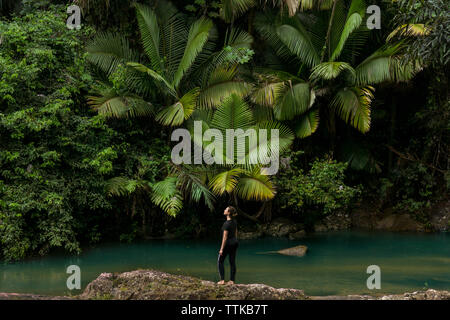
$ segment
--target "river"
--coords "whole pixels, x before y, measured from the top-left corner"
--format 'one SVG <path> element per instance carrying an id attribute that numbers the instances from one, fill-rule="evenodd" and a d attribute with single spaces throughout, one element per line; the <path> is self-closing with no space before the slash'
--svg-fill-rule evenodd
<path id="1" fill-rule="evenodd" d="M 401 293 L 430 288 L 441 290 L 450 290 L 450 233 L 433 234 L 368 232 L 345 231 L 310 235 L 299 241 L 284 239 L 267 238 L 254 240 L 241 240 L 237 255 L 237 283 L 264 283 L 275 287 L 296 288 L 304 290 L 307 295 L 337 295 L 358 294 Z M 0 292 L 34 293 L 38 294 L 61 295 L 78 294 L 102 272 L 122 272 L 145 268 L 152 268 L 172 273 L 189 275 L 212 281 L 218 281 L 216 261 L 220 242 L 216 240 L 154 240 L 129 244 L 111 243 L 84 249 L 81 255 L 54 254 L 13 263 L 0 263 Z M 65 283 L 70 275 L 65 272 L 69 265 L 79 265 L 81 272 L 81 290 L 68 290 Z M 302 244 L 307 245 L 310 251 L 303 257 L 294 257 L 263 253 Z M 367 267 L 371 265 L 378 265 L 381 270 L 381 289 L 368 290 L 366 283 L 368 276 Z M 229 266 L 227 260 L 226 265 L 226 280 L 229 275 Z"/>

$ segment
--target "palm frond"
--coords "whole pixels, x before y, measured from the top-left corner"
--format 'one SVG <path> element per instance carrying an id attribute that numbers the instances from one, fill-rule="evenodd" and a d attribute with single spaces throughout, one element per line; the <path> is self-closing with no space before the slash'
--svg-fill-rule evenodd
<path id="1" fill-rule="evenodd" d="M 349 71 L 353 78 L 355 77 L 355 70 L 348 63 L 344 62 L 333 62 L 324 62 L 314 67 L 310 76 L 310 80 L 319 80 L 321 79 L 328 80 L 336 78 L 341 72 L 345 71 Z"/>
<path id="2" fill-rule="evenodd" d="M 106 181 L 105 190 L 108 196 L 125 196 L 129 194 L 130 192 L 130 188 L 126 187 L 129 185 L 130 179 L 123 177 L 115 177 Z"/>
<path id="3" fill-rule="evenodd" d="M 309 136 L 313 134 L 317 129 L 319 125 L 319 111 L 318 109 L 314 109 L 303 115 L 299 118 L 296 122 L 295 132 L 297 137 L 301 139 Z"/>
<path id="4" fill-rule="evenodd" d="M 153 10 L 149 7 L 145 5 L 140 4 L 136 4 L 136 10 L 137 18 L 141 36 L 142 43 L 145 51 L 151 62 L 152 68 L 158 72 L 162 72 L 162 60 L 159 53 L 160 35 L 160 31 L 156 15 Z"/>
<path id="5" fill-rule="evenodd" d="M 153 105 L 150 103 L 145 101 L 140 97 L 131 93 L 118 93 L 112 89 L 102 90 L 99 96 L 88 96 L 88 104 L 99 113 L 109 118 L 126 118 L 144 116 L 149 116 L 153 115 L 154 109 Z"/>
<path id="6" fill-rule="evenodd" d="M 394 58 L 398 56 L 401 49 L 401 43 L 391 46 L 386 46 L 378 50 L 366 59 L 355 68 L 355 84 L 359 86 L 368 84 L 369 85 L 380 83 L 384 81 L 397 81 L 397 79 L 405 79 L 410 76 L 411 66 L 405 66 L 402 77 L 398 78 L 401 72 L 401 65 L 395 63 L 399 62 Z"/>
<path id="7" fill-rule="evenodd" d="M 173 80 L 173 86 L 176 88 L 179 84 L 186 71 L 190 68 L 195 59 L 204 46 L 208 39 L 209 33 L 213 25 L 211 20 L 201 18 L 203 19 L 198 20 L 191 26 L 183 56 L 179 64 Z"/>
<path id="8" fill-rule="evenodd" d="M 250 145 L 246 154 L 246 164 L 255 164 L 264 165 L 269 163 L 274 157 L 278 158 L 279 154 L 290 147 L 294 139 L 294 134 L 288 126 L 276 121 L 264 121 L 256 124 L 254 128 L 259 141 L 253 146 Z M 275 130 L 277 134 L 273 134 Z M 238 143 L 238 150 L 240 147 Z M 247 147 L 246 145 L 241 147 Z"/>
<path id="9" fill-rule="evenodd" d="M 127 65 L 128 66 L 136 70 L 147 74 L 159 83 L 165 84 L 164 85 L 164 89 L 168 90 L 168 91 L 172 96 L 176 96 L 176 92 L 172 85 L 168 82 L 165 78 L 155 71 L 139 63 L 132 62 L 128 62 Z"/>
<path id="10" fill-rule="evenodd" d="M 264 12 L 255 14 L 255 19 L 254 24 L 257 31 L 260 35 L 270 46 L 274 51 L 276 55 L 285 61 L 291 61 L 298 60 L 297 55 L 291 52 L 291 51 L 284 43 L 280 38 L 277 33 L 277 28 L 280 24 L 279 20 L 280 18 L 269 11 Z"/>
<path id="11" fill-rule="evenodd" d="M 288 82 L 275 75 L 268 73 L 261 73 L 256 75 L 258 84 L 254 91 L 252 92 L 251 97 L 251 101 L 256 104 L 267 107 L 273 107 L 280 98 L 286 91 L 286 89 L 289 84 Z"/>
<path id="12" fill-rule="evenodd" d="M 370 118 L 371 112 L 370 106 L 373 98 L 373 94 L 374 88 L 369 86 L 365 87 L 347 87 L 339 90 L 330 105 L 343 120 L 351 125 L 362 133 L 366 133 L 370 129 L 371 117 Z"/>
<path id="13" fill-rule="evenodd" d="M 247 11 L 247 10 L 256 5 L 256 1 L 254 0 L 222 0 L 220 13 L 223 19 L 227 22 L 231 22 L 240 16 Z"/>
<path id="14" fill-rule="evenodd" d="M 275 188 L 272 183 L 270 179 L 267 175 L 261 174 L 260 170 L 257 166 L 254 170 L 248 171 L 240 178 L 238 183 L 235 188 L 235 192 L 240 198 L 245 200 L 266 201 L 274 198 L 276 193 Z"/>
<path id="15" fill-rule="evenodd" d="M 183 206 L 183 200 L 182 196 L 180 192 L 177 188 L 177 177 L 173 176 L 168 176 L 163 180 L 154 184 L 152 188 L 151 200 L 164 211 L 168 214 L 172 216 L 176 216 L 181 210 Z"/>
<path id="16" fill-rule="evenodd" d="M 112 33 L 99 33 L 95 38 L 88 43 L 86 49 L 88 53 L 87 60 L 95 65 L 108 75 L 111 75 L 117 68 L 119 64 L 130 61 L 138 61 L 139 54 L 131 49 L 128 40 L 121 35 Z"/>
<path id="17" fill-rule="evenodd" d="M 212 127 L 222 130 L 224 133 L 228 129 L 245 129 L 251 126 L 254 122 L 252 112 L 246 103 L 237 95 L 233 94 L 224 101 L 217 109 L 214 114 L 211 124 Z"/>
<path id="18" fill-rule="evenodd" d="M 198 101 L 198 106 L 201 108 L 212 108 L 221 104 L 225 98 L 233 94 L 235 94 L 241 97 L 245 97 L 250 91 L 252 87 L 251 83 L 246 82 L 236 79 L 236 67 L 227 68 L 219 67 L 211 73 L 207 86 L 200 93 Z"/>
<path id="19" fill-rule="evenodd" d="M 210 181 L 209 185 L 213 192 L 218 195 L 222 195 L 226 192 L 231 193 L 239 182 L 239 177 L 244 171 L 240 168 L 233 168 L 226 171 L 224 171 L 218 174 Z"/>
<path id="20" fill-rule="evenodd" d="M 291 85 L 287 86 L 286 92 L 275 106 L 274 108 L 274 112 L 276 119 L 281 120 L 291 120 L 296 116 L 304 113 L 310 108 L 312 99 L 311 89 L 309 83 L 304 82 Z"/>
<path id="21" fill-rule="evenodd" d="M 276 29 L 278 35 L 281 40 L 292 53 L 299 57 L 301 61 L 310 67 L 313 67 L 319 63 L 320 61 L 319 55 L 315 48 L 307 31 L 300 23 L 296 23 L 295 26 L 286 24 L 280 26 Z"/>
<path id="22" fill-rule="evenodd" d="M 189 33 L 189 27 L 186 23 L 186 18 L 178 12 L 176 10 L 171 16 L 169 12 L 162 13 L 162 8 L 158 5 L 159 10 L 157 11 L 158 15 L 160 12 L 162 16 L 158 16 L 160 23 L 160 42 L 159 53 L 161 57 L 164 57 L 164 72 L 162 73 L 169 82 L 172 82 L 181 60 L 184 54 Z M 164 2 L 160 2 L 160 4 L 166 4 L 165 0 Z"/>
<path id="23" fill-rule="evenodd" d="M 398 37 L 415 37 L 428 35 L 431 31 L 431 29 L 423 24 L 411 23 L 413 24 L 404 24 L 399 26 L 390 33 L 386 40 L 386 42 L 388 42 L 397 36 Z"/>
<path id="24" fill-rule="evenodd" d="M 341 33 L 340 32 L 340 37 L 339 41 L 330 58 L 330 61 L 335 61 L 340 55 L 341 54 L 345 44 L 347 40 L 351 34 L 353 32 L 359 28 L 362 22 L 362 17 L 357 11 L 350 16 L 346 19 L 345 25 Z"/>
<path id="25" fill-rule="evenodd" d="M 179 189 L 184 195 L 184 199 L 189 198 L 191 201 L 199 203 L 202 197 L 205 203 L 211 211 L 214 210 L 214 196 L 208 188 L 204 184 L 202 180 L 206 180 L 206 174 L 203 174 L 202 170 L 198 170 L 198 167 L 193 167 L 185 166 L 179 171 L 178 178 L 177 176 Z"/>
<path id="26" fill-rule="evenodd" d="M 195 109 L 197 98 L 199 94 L 199 88 L 194 88 L 194 89 L 185 94 L 181 99 L 172 105 L 163 109 L 157 114 L 155 119 L 162 124 L 168 126 L 175 126 L 180 125 L 187 119 L 191 116 Z"/>

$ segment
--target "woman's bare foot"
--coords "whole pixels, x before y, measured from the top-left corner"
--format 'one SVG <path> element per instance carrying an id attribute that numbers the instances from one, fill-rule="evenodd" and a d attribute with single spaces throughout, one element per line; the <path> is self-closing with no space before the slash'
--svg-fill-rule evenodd
<path id="1" fill-rule="evenodd" d="M 234 284 L 234 281 L 231 281 L 231 280 L 226 283 L 230 285 Z"/>
<path id="2" fill-rule="evenodd" d="M 222 280 L 218 282 L 217 283 L 217 284 L 222 285 L 226 284 L 225 283 L 225 282 L 226 281 Z"/>

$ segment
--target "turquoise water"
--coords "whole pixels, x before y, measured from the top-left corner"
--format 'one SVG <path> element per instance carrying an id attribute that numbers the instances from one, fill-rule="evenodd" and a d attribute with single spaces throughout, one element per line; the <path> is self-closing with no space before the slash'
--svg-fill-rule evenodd
<path id="1" fill-rule="evenodd" d="M 254 240 L 241 240 L 237 256 L 237 283 L 263 283 L 276 287 L 296 288 L 304 290 L 307 295 L 326 295 L 400 293 L 428 288 L 450 290 L 450 234 L 359 233 L 361 232 L 345 232 L 318 234 L 296 241 L 269 238 Z M 209 240 L 153 240 L 147 242 L 128 244 L 107 244 L 92 248 L 86 248 L 80 256 L 53 255 L 10 264 L 0 264 L 0 292 L 36 293 L 45 294 L 78 294 L 79 290 L 69 291 L 66 286 L 66 268 L 73 263 L 81 268 L 82 289 L 102 272 L 118 272 L 129 271 L 141 268 L 153 268 L 173 273 L 195 276 L 207 280 L 218 281 L 216 262 L 220 242 Z M 307 245 L 310 249 L 305 257 L 292 257 L 273 254 L 260 254 L 262 252 L 282 249 L 301 244 Z M 381 290 L 368 290 L 365 282 L 369 276 L 366 272 L 368 265 L 378 265 L 381 269 Z M 229 265 L 226 261 L 226 280 L 229 275 Z"/>

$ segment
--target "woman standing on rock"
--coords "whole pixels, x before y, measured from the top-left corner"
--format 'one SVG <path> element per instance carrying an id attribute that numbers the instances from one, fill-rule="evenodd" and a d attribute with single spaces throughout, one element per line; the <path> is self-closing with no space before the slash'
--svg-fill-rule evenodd
<path id="1" fill-rule="evenodd" d="M 238 247 L 237 232 L 237 224 L 234 218 L 237 214 L 236 210 L 233 206 L 228 206 L 224 211 L 224 215 L 226 216 L 226 220 L 222 227 L 223 234 L 221 247 L 219 252 L 218 261 L 218 267 L 220 278 L 221 279 L 217 284 L 225 284 L 224 277 L 225 274 L 224 269 L 224 262 L 227 255 L 229 255 L 230 266 L 231 270 L 230 280 L 227 284 L 234 284 L 236 271 L 236 267 L 235 263 L 236 253 Z"/>

